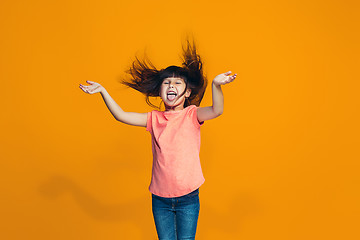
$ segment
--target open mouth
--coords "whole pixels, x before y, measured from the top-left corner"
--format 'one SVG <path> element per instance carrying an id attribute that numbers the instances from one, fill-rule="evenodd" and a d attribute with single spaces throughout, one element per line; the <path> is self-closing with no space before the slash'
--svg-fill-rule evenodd
<path id="1" fill-rule="evenodd" d="M 170 101 L 172 101 L 176 98 L 177 94 L 176 93 L 171 91 L 172 92 L 168 92 L 167 95 L 167 99 Z"/>

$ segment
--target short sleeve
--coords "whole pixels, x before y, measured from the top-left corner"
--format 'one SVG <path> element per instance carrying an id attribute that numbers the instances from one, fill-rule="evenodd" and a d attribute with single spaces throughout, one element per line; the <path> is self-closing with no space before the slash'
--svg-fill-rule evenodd
<path id="1" fill-rule="evenodd" d="M 198 120 L 197 115 L 197 111 L 198 107 L 195 105 L 193 105 L 189 111 L 190 117 L 192 118 L 193 122 L 195 125 L 195 126 L 199 127 L 203 125 L 204 123 L 204 121 L 200 122 Z"/>
<path id="2" fill-rule="evenodd" d="M 152 112 L 148 112 L 147 116 L 147 120 L 146 131 L 149 131 L 150 132 L 152 128 Z"/>

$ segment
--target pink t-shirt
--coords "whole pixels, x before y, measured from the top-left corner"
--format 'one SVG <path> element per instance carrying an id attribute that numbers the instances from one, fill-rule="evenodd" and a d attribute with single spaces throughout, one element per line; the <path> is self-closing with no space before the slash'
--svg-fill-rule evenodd
<path id="1" fill-rule="evenodd" d="M 146 130 L 150 132 L 152 137 L 152 143 L 153 161 L 151 182 L 149 188 L 150 192 L 161 197 L 177 197 L 185 195 L 197 189 L 203 184 L 205 180 L 202 172 L 199 155 L 200 149 L 200 127 L 204 122 L 199 123 L 197 119 L 197 105 L 190 105 L 182 110 L 174 111 L 160 111 L 154 110 L 148 113 Z"/>

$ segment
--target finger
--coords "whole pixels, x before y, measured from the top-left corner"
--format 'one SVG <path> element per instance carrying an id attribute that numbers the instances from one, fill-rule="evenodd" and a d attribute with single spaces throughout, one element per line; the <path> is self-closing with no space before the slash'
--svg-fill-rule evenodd
<path id="1" fill-rule="evenodd" d="M 79 86 L 84 92 L 88 92 L 89 90 L 90 89 L 86 86 Z"/>
<path id="2" fill-rule="evenodd" d="M 81 85 L 80 88 L 84 90 L 88 89 L 89 87 L 90 86 L 85 86 Z"/>
<path id="3" fill-rule="evenodd" d="M 231 79 L 228 78 L 222 82 L 225 84 L 229 83 L 229 80 Z"/>
<path id="4" fill-rule="evenodd" d="M 232 82 L 233 80 L 234 82 L 235 77 L 234 79 L 231 75 L 229 78 L 224 81 L 224 84 L 227 84 Z"/>
<path id="5" fill-rule="evenodd" d="M 93 84 L 95 83 L 95 82 L 87 80 L 86 82 Z"/>
<path id="6" fill-rule="evenodd" d="M 231 74 L 231 71 L 229 71 L 223 74 L 227 75 Z"/>

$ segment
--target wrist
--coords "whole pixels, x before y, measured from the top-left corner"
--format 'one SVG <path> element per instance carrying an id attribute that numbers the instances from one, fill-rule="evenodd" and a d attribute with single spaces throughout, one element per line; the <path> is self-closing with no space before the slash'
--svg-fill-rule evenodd
<path id="1" fill-rule="evenodd" d="M 215 87 L 220 87 L 220 84 L 215 83 L 217 82 L 212 81 L 212 86 Z"/>
<path id="2" fill-rule="evenodd" d="M 100 88 L 100 92 L 101 94 L 106 92 L 106 90 L 102 85 Z"/>

